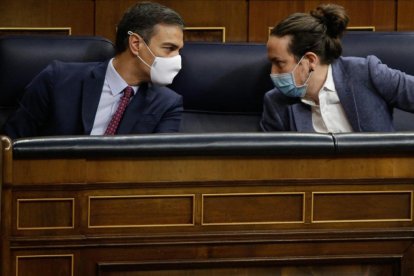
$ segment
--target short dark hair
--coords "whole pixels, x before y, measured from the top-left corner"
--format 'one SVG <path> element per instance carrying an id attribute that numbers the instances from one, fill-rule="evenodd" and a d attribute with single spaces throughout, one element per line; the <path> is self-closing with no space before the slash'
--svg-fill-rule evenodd
<path id="1" fill-rule="evenodd" d="M 120 21 L 117 27 L 116 40 L 115 46 L 118 53 L 124 52 L 128 46 L 128 31 L 131 31 L 140 35 L 148 45 L 151 38 L 154 34 L 154 26 L 158 24 L 176 25 L 183 29 L 184 28 L 184 24 L 183 20 L 179 14 L 170 8 L 154 2 L 141 2 L 134 5 L 127 10 Z"/>
<path id="2" fill-rule="evenodd" d="M 303 13 L 295 13 L 289 16 L 274 27 L 271 32 L 271 35 L 280 37 L 288 35 L 291 36 L 289 50 L 295 57 L 298 61 L 306 52 L 312 51 L 319 56 L 322 64 L 330 64 L 342 54 L 342 47 L 340 39 L 345 31 L 349 20 L 344 8 L 341 6 L 333 4 L 324 4 L 319 6 L 309 14 Z"/>

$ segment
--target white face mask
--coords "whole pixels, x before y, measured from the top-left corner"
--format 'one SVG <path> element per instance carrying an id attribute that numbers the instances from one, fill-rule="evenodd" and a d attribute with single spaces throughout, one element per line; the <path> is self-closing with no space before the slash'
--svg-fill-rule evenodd
<path id="1" fill-rule="evenodd" d="M 137 54 L 137 56 L 144 64 L 150 68 L 150 72 L 151 82 L 155 85 L 163 86 L 171 84 L 175 76 L 177 75 L 181 68 L 181 56 L 177 55 L 173 57 L 159 57 L 154 55 L 143 39 L 144 43 L 151 54 L 155 58 L 151 66 L 146 62 Z M 130 31 L 129 31 L 128 32 L 129 35 L 137 35 Z"/>

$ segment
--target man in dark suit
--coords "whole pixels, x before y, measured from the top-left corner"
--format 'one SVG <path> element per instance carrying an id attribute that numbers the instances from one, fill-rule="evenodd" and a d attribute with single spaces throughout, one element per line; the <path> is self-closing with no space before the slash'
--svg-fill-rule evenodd
<path id="1" fill-rule="evenodd" d="M 183 19 L 174 11 L 157 3 L 143 2 L 132 6 L 124 15 L 117 27 L 116 44 L 116 56 L 106 62 L 80 63 L 66 63 L 55 60 L 37 76 L 32 81 L 27 87 L 19 108 L 7 121 L 4 128 L 5 133 L 12 138 L 55 135 L 94 135 L 174 132 L 178 131 L 182 113 L 182 97 L 167 87 L 181 68 L 181 57 L 178 52 L 183 46 Z M 124 113 L 117 108 L 121 105 L 126 106 Z M 128 87 L 128 96 L 123 91 Z M 119 123 L 115 122 L 113 117 L 117 117 Z"/>

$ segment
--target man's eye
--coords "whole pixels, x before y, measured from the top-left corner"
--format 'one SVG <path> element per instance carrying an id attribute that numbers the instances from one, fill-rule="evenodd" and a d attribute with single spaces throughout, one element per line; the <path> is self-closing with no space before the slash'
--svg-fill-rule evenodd
<path id="1" fill-rule="evenodd" d="M 278 67 L 282 67 L 283 66 L 283 62 L 279 61 L 275 61 L 274 64 L 274 65 Z"/>

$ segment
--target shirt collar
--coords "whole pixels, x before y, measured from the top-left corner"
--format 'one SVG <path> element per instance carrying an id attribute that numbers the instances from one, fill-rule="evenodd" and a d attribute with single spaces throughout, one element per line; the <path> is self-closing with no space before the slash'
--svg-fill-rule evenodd
<path id="1" fill-rule="evenodd" d="M 128 85 L 125 81 L 119 74 L 116 70 L 113 65 L 113 62 L 114 58 L 112 58 L 109 62 L 106 74 L 106 80 L 108 84 L 110 89 L 110 93 L 114 96 L 120 94 Z M 133 89 L 135 94 L 138 88 L 138 86 L 132 86 Z"/>
<path id="2" fill-rule="evenodd" d="M 336 91 L 332 73 L 332 67 L 330 63 L 328 66 L 328 70 L 326 79 L 324 83 L 324 84 L 319 92 L 320 93 L 321 91 L 334 92 Z M 313 106 L 317 106 L 317 104 L 313 101 L 302 98 L 301 101 L 306 104 L 309 105 Z"/>
<path id="3" fill-rule="evenodd" d="M 327 91 L 335 92 L 335 86 L 332 73 L 332 66 L 331 63 L 328 67 L 328 71 L 326 80 L 322 89 L 325 89 Z"/>

